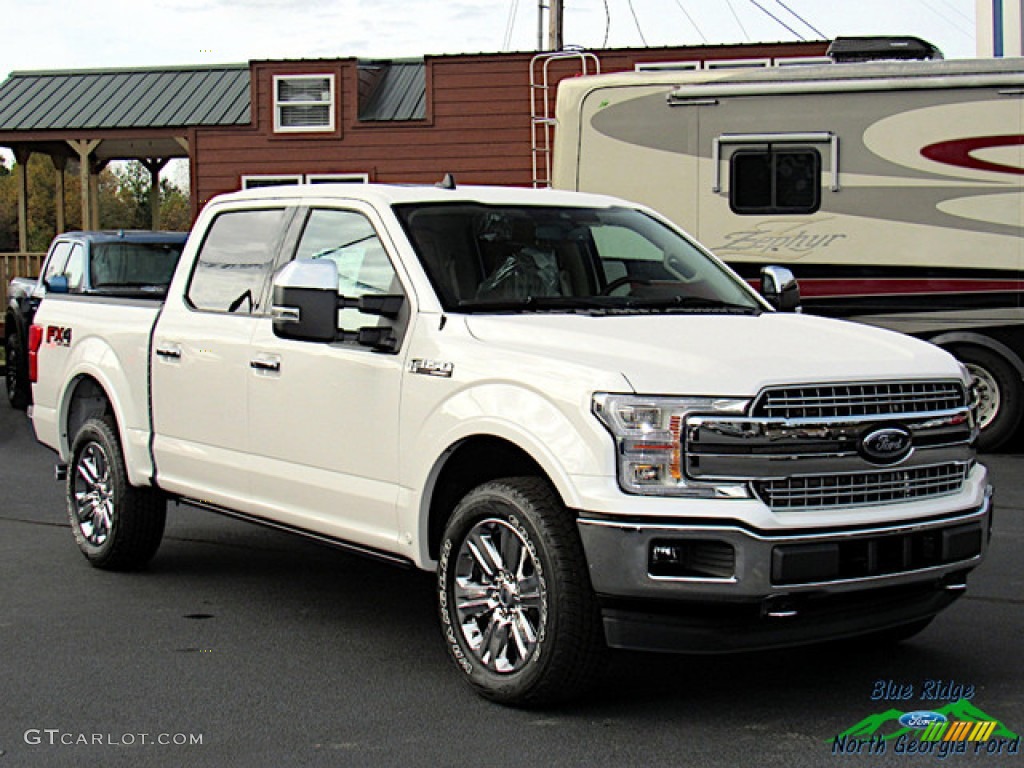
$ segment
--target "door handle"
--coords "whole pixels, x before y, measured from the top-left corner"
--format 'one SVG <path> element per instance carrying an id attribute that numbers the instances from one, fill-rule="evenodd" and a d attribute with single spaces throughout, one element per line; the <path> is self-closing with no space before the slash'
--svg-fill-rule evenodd
<path id="1" fill-rule="evenodd" d="M 175 343 L 166 343 L 166 342 L 159 345 L 155 348 L 155 354 L 166 359 L 172 359 L 176 360 L 182 358 L 182 350 L 181 346 Z"/>
<path id="2" fill-rule="evenodd" d="M 281 364 L 280 357 L 276 355 L 258 355 L 250 361 L 250 366 L 253 370 L 268 372 L 279 372 L 281 368 Z"/>

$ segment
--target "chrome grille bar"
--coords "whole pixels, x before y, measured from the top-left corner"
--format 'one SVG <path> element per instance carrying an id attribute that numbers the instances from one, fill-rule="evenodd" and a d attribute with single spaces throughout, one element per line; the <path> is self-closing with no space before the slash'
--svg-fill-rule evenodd
<path id="1" fill-rule="evenodd" d="M 926 381 L 920 382 L 857 383 L 838 385 L 785 387 L 766 389 L 754 403 L 753 415 L 777 418 L 830 418 L 856 416 L 885 416 L 951 410 L 966 406 L 966 394 L 961 383 L 954 381 Z"/>
<path id="2" fill-rule="evenodd" d="M 798 477 L 754 483 L 755 492 L 767 505 L 776 510 L 828 508 L 839 506 L 859 506 L 908 501 L 955 493 L 961 490 L 968 474 L 969 464 L 964 462 L 908 469 L 821 476 Z"/>

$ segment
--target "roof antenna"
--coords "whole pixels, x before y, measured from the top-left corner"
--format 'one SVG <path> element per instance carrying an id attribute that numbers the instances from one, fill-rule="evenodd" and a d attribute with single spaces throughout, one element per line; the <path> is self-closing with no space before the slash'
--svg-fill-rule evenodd
<path id="1" fill-rule="evenodd" d="M 442 181 L 436 184 L 436 187 L 447 190 L 452 190 L 456 189 L 456 184 L 455 179 L 452 173 L 446 173 Z"/>

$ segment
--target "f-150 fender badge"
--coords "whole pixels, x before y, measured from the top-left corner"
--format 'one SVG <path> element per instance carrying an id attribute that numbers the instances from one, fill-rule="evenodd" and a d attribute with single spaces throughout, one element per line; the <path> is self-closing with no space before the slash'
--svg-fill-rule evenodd
<path id="1" fill-rule="evenodd" d="M 911 431 L 903 427 L 884 427 L 868 432 L 860 441 L 859 451 L 862 456 L 869 461 L 876 464 L 894 464 L 906 458 L 912 452 L 913 442 Z"/>
<path id="2" fill-rule="evenodd" d="M 452 378 L 454 367 L 451 362 L 445 362 L 423 359 L 413 359 L 410 364 L 410 372 L 423 375 L 446 378 Z"/>

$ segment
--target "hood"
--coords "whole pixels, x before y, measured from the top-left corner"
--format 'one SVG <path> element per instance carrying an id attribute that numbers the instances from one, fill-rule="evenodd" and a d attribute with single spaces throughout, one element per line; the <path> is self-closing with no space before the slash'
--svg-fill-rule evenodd
<path id="1" fill-rule="evenodd" d="M 625 376 L 636 392 L 652 395 L 752 396 L 768 385 L 914 379 L 961 378 L 960 367 L 952 356 L 935 346 L 901 334 L 850 322 L 790 313 L 764 313 L 758 316 L 694 314 L 688 315 L 602 316 L 554 314 L 466 316 L 469 333 L 484 343 L 526 355 L 548 357 Z"/>

